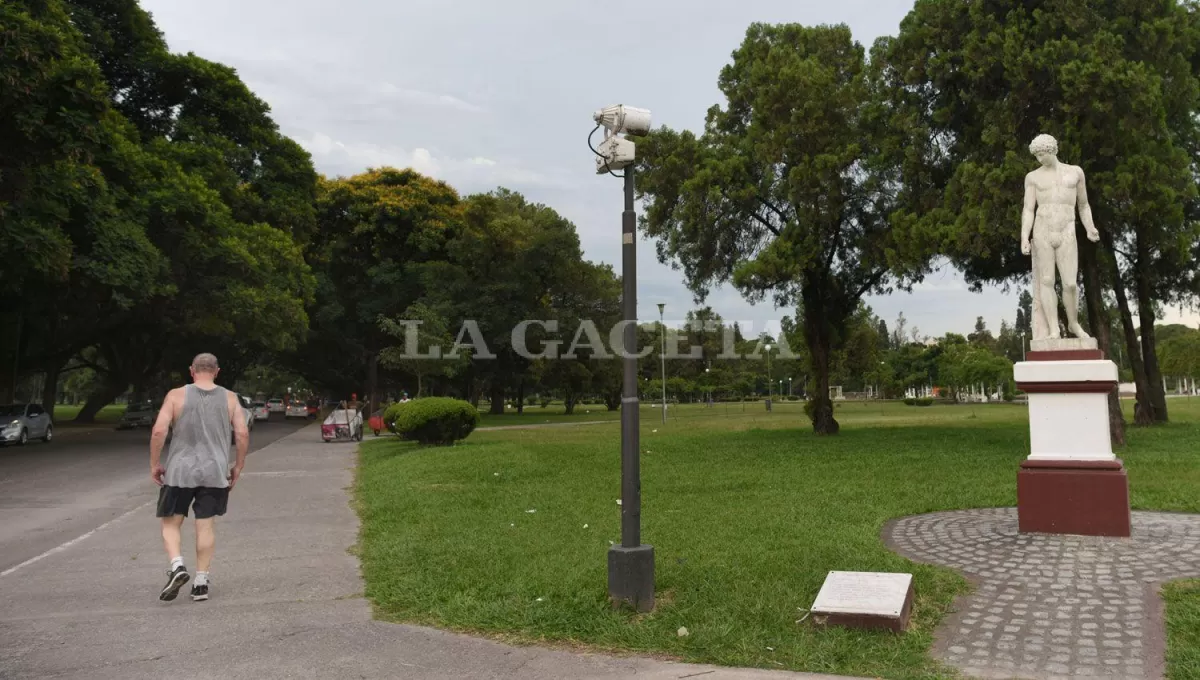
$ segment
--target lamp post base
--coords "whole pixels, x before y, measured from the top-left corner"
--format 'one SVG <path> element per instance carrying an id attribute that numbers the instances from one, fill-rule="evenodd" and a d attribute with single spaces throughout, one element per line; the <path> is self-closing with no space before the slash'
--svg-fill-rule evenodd
<path id="1" fill-rule="evenodd" d="M 642 545 L 631 547 L 613 545 L 608 552 L 608 590 L 610 599 L 615 608 L 627 603 L 640 613 L 652 611 L 654 607 L 654 550 L 652 545 Z"/>

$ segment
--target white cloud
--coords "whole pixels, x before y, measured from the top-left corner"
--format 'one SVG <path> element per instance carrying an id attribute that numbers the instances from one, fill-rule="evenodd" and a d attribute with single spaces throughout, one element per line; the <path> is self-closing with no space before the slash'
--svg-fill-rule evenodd
<path id="1" fill-rule="evenodd" d="M 322 133 L 313 133 L 309 139 L 299 139 L 299 143 L 313 155 L 319 167 L 322 160 L 335 169 L 334 174 L 351 174 L 370 168 L 389 166 L 400 168 L 410 168 L 427 175 L 438 176 L 441 168 L 428 149 L 417 148 L 410 151 L 396 148 L 386 148 L 372 144 L 347 144 L 334 139 Z"/>
<path id="2" fill-rule="evenodd" d="M 574 184 L 512 164 L 480 156 L 461 159 L 445 156 L 435 156 L 431 150 L 421 147 L 411 149 L 370 143 L 341 142 L 324 133 L 316 132 L 306 136 L 296 136 L 297 141 L 313 155 L 315 165 L 319 171 L 333 175 L 350 175 L 372 168 L 387 166 L 399 168 L 411 168 L 423 174 L 450 182 L 462 193 L 490 190 L 498 186 L 519 190 L 534 188 L 572 189 Z"/>
<path id="3" fill-rule="evenodd" d="M 389 82 L 384 82 L 379 86 L 378 91 L 387 98 L 409 103 L 427 106 L 448 108 L 471 113 L 484 113 L 484 108 L 448 94 L 429 92 L 423 90 L 399 87 Z"/>

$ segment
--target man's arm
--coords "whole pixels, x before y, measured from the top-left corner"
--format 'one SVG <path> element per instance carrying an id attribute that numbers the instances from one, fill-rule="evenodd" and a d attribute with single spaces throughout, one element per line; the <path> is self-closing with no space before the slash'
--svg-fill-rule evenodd
<path id="1" fill-rule="evenodd" d="M 1024 202 L 1022 214 L 1021 249 L 1023 254 L 1028 255 L 1031 253 L 1031 248 L 1030 239 L 1035 219 L 1036 201 L 1036 187 L 1031 174 L 1026 176 L 1025 183 Z"/>
<path id="2" fill-rule="evenodd" d="M 233 488 L 240 476 L 248 453 L 249 435 L 241 403 L 236 394 L 232 392 L 227 392 L 230 418 L 235 436 L 236 449 L 237 455 L 235 464 L 230 473 L 230 481 L 229 488 Z"/>
<path id="3" fill-rule="evenodd" d="M 150 467 L 152 480 L 158 485 L 162 486 L 165 469 L 161 464 L 161 454 L 172 425 L 175 411 L 175 403 L 179 396 L 179 390 L 171 390 L 166 397 L 158 413 L 157 418 L 152 430 L 150 445 Z"/>
<path id="4" fill-rule="evenodd" d="M 1077 168 L 1079 175 L 1079 180 L 1077 186 L 1077 208 L 1081 221 L 1085 228 L 1089 240 L 1095 242 L 1099 240 L 1099 234 L 1094 224 L 1086 189 L 1086 180 L 1082 168 Z"/>

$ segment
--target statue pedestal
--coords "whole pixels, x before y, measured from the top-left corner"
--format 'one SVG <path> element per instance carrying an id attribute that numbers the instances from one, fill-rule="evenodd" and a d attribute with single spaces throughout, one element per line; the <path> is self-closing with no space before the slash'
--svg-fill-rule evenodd
<path id="1" fill-rule="evenodd" d="M 1073 344 L 1093 345 L 1058 348 L 1035 342 L 1025 361 L 1014 365 L 1014 375 L 1018 388 L 1028 394 L 1031 454 L 1018 471 L 1018 512 L 1020 532 L 1030 532 L 1129 537 L 1131 524 L 1127 477 L 1121 461 L 1111 451 L 1108 417 L 1108 396 L 1117 386 L 1117 366 L 1094 347 L 1094 339 L 1067 340 Z"/>

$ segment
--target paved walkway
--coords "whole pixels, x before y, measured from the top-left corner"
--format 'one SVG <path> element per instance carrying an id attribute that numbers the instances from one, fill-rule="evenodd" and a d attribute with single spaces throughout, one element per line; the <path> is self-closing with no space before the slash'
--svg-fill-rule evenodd
<path id="1" fill-rule="evenodd" d="M 939 630 L 934 655 L 973 677 L 1055 679 L 1108 677 L 1134 680 L 1162 678 L 1164 670 L 1165 641 L 1163 608 L 1157 587 L 1165 581 L 1200 576 L 1200 515 L 1145 512 L 1133 512 L 1133 536 L 1127 539 L 1018 533 L 1015 508 L 1004 508 L 933 513 L 895 520 L 885 530 L 885 540 L 896 551 L 910 559 L 959 569 L 978 586 L 975 592 L 957 603 L 957 610 Z"/>
<path id="2" fill-rule="evenodd" d="M 213 568 L 213 600 L 194 604 L 184 596 L 171 604 L 156 601 L 166 573 L 153 507 L 149 503 L 51 551 L 33 563 L 0 575 L 0 678 L 162 679 L 385 678 L 425 679 L 472 678 L 539 680 L 621 678 L 732 680 L 833 679 L 822 676 L 677 664 L 652 660 L 511 646 L 427 628 L 373 622 L 369 605 L 363 598 L 357 560 L 347 551 L 356 541 L 358 523 L 349 503 L 354 446 L 320 443 L 318 431 L 310 426 L 251 455 L 244 478 L 230 498 L 230 515 L 218 524 L 218 553 Z M 194 538 L 190 523 L 184 531 L 185 545 Z M 184 557 L 194 569 L 191 548 Z"/>

